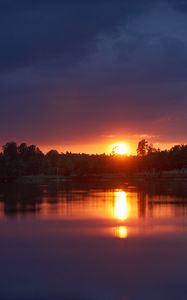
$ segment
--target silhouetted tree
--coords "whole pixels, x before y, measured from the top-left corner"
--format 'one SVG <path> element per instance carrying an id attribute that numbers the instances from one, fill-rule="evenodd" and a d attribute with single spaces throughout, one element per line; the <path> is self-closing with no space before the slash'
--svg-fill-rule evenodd
<path id="1" fill-rule="evenodd" d="M 137 155 L 140 156 L 145 156 L 147 153 L 148 149 L 149 145 L 148 147 L 148 143 L 145 139 L 141 139 L 143 140 L 139 141 L 137 149 Z"/>
<path id="2" fill-rule="evenodd" d="M 17 146 L 16 142 L 12 142 L 14 141 L 10 142 L 9 142 L 2 146 L 3 152 L 3 153 L 6 157 L 6 158 L 11 160 L 16 158 L 18 153 L 17 150 Z"/>
<path id="3" fill-rule="evenodd" d="M 29 155 L 28 147 L 26 143 L 21 143 L 18 147 L 18 152 L 19 156 L 23 159 L 27 159 Z"/>
<path id="4" fill-rule="evenodd" d="M 59 173 L 59 169 L 61 165 L 60 162 L 60 155 L 57 150 L 51 150 L 46 154 L 46 158 L 48 165 L 49 173 L 50 173 L 58 175 Z"/>
<path id="5" fill-rule="evenodd" d="M 158 151 L 159 153 L 160 149 L 156 149 L 151 142 L 149 145 L 148 143 L 147 149 L 147 153 L 148 155 L 152 153 L 154 153 Z"/>

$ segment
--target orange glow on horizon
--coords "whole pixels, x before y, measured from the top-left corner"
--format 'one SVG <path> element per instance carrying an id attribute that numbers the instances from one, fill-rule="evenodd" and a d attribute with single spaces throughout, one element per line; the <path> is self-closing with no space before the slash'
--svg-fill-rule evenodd
<path id="1" fill-rule="evenodd" d="M 39 146 L 36 142 L 36 145 L 45 153 L 46 153 L 51 150 L 51 149 L 56 150 L 60 153 L 72 152 L 73 153 L 99 154 L 103 154 L 104 153 L 108 155 L 113 154 L 111 153 L 118 155 L 136 155 L 136 151 L 138 143 L 141 139 L 135 140 L 133 138 L 124 141 L 119 136 L 119 140 L 114 139 L 110 140 L 109 139 L 105 139 L 101 141 L 95 141 L 92 143 L 79 143 L 75 144 L 73 143 L 67 144 L 62 142 L 61 144 L 47 144 L 43 145 L 39 144 Z M 149 142 L 153 142 L 153 144 L 156 148 L 160 148 L 161 150 L 170 149 L 174 144 L 178 144 L 176 142 L 165 144 L 154 141 L 149 140 Z"/>
<path id="2" fill-rule="evenodd" d="M 39 148 L 45 153 L 46 153 L 51 150 L 51 149 L 56 150 L 60 153 L 64 153 L 69 152 L 76 153 L 97 154 L 102 154 L 104 153 L 108 155 L 113 153 L 111 152 L 115 152 L 116 155 L 127 155 L 131 153 L 130 151 L 137 148 L 133 145 L 132 144 L 129 148 L 129 143 L 123 142 L 124 141 L 119 142 L 115 141 L 111 143 L 111 142 L 104 141 L 103 143 L 83 144 L 64 144 L 63 146 L 63 142 L 61 145 L 57 144 L 45 145 L 39 145 Z"/>

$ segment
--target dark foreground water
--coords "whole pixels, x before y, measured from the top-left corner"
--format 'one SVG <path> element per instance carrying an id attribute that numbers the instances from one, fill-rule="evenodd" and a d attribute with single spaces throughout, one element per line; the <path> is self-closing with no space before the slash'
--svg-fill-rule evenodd
<path id="1" fill-rule="evenodd" d="M 168 182 L 138 185 L 128 183 L 97 186 L 93 185 L 65 186 L 61 184 L 39 185 L 8 185 L 0 187 L 0 299 L 5 300 L 76 300 L 111 300 L 158 300 L 187 299 L 187 184 L 183 182 L 178 183 Z"/>

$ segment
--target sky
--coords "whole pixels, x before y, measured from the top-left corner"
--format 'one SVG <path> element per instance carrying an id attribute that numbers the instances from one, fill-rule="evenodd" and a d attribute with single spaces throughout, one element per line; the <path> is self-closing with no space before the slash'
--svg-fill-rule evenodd
<path id="1" fill-rule="evenodd" d="M 118 141 L 125 141 L 129 144 L 131 151 L 135 151 L 136 145 L 140 139 L 144 138 L 163 149 L 174 144 L 187 143 L 187 99 L 187 1 L 181 0 L 163 0 L 159 1 L 143 0 L 6 0 L 0 0 L 0 144 L 10 141 L 33 143 L 39 145 L 42 150 L 46 151 L 51 148 L 56 148 L 61 151 L 100 153 L 109 151 L 109 146 Z"/>

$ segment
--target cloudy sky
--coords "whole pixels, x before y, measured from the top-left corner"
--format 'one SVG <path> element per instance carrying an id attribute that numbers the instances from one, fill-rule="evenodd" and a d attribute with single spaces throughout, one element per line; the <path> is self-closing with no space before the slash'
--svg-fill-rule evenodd
<path id="1" fill-rule="evenodd" d="M 0 0 L 0 144 L 13 140 L 37 144 L 43 149 L 58 147 L 62 151 L 70 150 L 84 152 L 102 152 L 107 151 L 107 146 L 115 141 L 122 140 L 127 141 L 133 150 L 137 142 L 143 137 L 162 147 L 176 143 L 187 143 L 187 135 L 187 1 L 181 0 L 163 0 L 159 1 L 141 0 L 9 0 Z"/>

